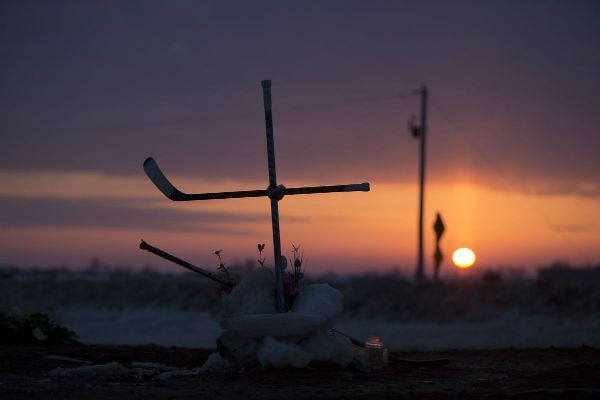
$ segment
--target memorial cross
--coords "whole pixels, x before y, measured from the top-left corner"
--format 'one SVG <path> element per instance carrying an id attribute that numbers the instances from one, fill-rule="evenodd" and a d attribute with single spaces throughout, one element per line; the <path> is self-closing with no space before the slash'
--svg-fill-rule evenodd
<path id="1" fill-rule="evenodd" d="M 207 200 L 266 196 L 270 198 L 276 284 L 275 301 L 277 312 L 285 312 L 285 308 L 283 286 L 284 260 L 281 254 L 280 232 L 278 202 L 286 195 L 291 195 L 359 191 L 370 191 L 369 183 L 323 186 L 289 188 L 277 183 L 276 174 L 272 111 L 271 92 L 271 81 L 265 79 L 262 83 L 267 144 L 269 183 L 268 189 L 258 190 L 194 194 L 190 194 L 179 191 L 165 176 L 154 159 L 150 157 L 144 161 L 144 169 L 147 175 L 159 190 L 170 200 L 177 201 Z"/>

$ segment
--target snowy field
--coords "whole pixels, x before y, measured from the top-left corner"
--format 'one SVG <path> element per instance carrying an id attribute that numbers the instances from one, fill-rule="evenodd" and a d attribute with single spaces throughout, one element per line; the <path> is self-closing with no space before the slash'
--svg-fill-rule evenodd
<path id="1" fill-rule="evenodd" d="M 600 346 L 600 268 L 578 269 L 553 268 L 541 272 L 537 277 L 525 278 L 491 277 L 466 281 L 452 281 L 439 284 L 416 285 L 398 275 L 333 276 L 323 277 L 317 280 L 330 283 L 344 294 L 344 313 L 336 326 L 339 330 L 363 340 L 372 335 L 380 335 L 388 348 L 395 350 L 490 349 L 509 348 Z M 220 300 L 212 283 L 190 274 L 167 275 L 150 272 L 136 273 L 101 271 L 23 271 L 0 267 L 0 307 L 49 312 L 60 322 L 77 332 L 85 343 L 134 345 L 152 343 L 165 346 L 213 348 L 220 331 L 218 320 Z"/>
<path id="2" fill-rule="evenodd" d="M 494 349 L 511 348 L 572 347 L 585 346 L 600 347 L 600 319 L 596 318 L 583 321 L 577 321 L 540 316 L 534 317 L 513 317 L 480 322 L 392 322 L 381 320 L 347 319 L 338 321 L 337 329 L 363 340 L 372 335 L 381 336 L 384 344 L 392 350 Z M 120 344 L 129 345 L 152 344 L 196 348 L 213 348 L 220 331 L 218 321 L 210 313 L 157 308 L 111 310 L 74 307 L 63 310 L 58 310 L 55 314 L 63 323 L 78 332 L 84 342 L 98 344 Z"/>

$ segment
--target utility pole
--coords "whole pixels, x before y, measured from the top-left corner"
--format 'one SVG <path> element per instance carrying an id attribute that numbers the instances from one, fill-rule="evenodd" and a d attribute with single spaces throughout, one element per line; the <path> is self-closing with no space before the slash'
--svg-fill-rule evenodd
<path id="1" fill-rule="evenodd" d="M 420 170 L 419 208 L 418 239 L 418 256 L 415 277 L 417 281 L 421 281 L 425 278 L 423 250 L 424 245 L 423 240 L 423 223 L 424 201 L 425 172 L 426 158 L 426 142 L 427 120 L 427 103 L 428 91 L 426 86 L 422 85 L 420 89 L 414 92 L 421 95 L 421 102 L 420 121 L 416 124 L 414 116 L 410 123 L 409 127 L 414 137 L 420 139 L 420 158 L 419 162 Z"/>

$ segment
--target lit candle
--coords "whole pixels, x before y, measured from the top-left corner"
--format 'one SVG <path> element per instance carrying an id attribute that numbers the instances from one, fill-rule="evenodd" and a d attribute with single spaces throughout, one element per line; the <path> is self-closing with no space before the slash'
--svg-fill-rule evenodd
<path id="1" fill-rule="evenodd" d="M 367 361 L 369 368 L 376 369 L 380 369 L 387 364 L 388 360 L 388 350 L 384 346 L 379 336 L 372 336 L 366 341 Z"/>

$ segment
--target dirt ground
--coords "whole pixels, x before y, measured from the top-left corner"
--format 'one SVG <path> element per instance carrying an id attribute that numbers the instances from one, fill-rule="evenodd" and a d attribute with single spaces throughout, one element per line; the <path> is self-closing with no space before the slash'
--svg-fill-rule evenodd
<path id="1" fill-rule="evenodd" d="M 167 379 L 162 381 L 128 377 L 104 379 L 47 376 L 47 372 L 57 367 L 73 367 L 78 365 L 71 362 L 45 358 L 50 355 L 71 357 L 97 364 L 116 361 L 126 366 L 133 361 L 157 362 L 182 368 L 193 368 L 198 366 L 209 356 L 210 350 L 173 348 L 153 346 L 71 346 L 0 346 L 0 399 L 108 399 L 112 398 L 147 399 L 203 398 L 209 399 L 383 399 L 404 397 L 429 399 L 454 398 L 566 398 L 600 398 L 600 349 L 585 347 L 574 349 L 554 349 L 422 352 L 400 352 L 395 354 L 407 359 L 448 358 L 452 363 L 442 367 L 416 367 L 393 362 L 381 372 L 365 373 L 350 370 L 342 371 L 326 366 L 318 366 L 302 371 L 262 371 L 220 374 L 207 374 Z"/>

